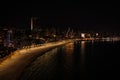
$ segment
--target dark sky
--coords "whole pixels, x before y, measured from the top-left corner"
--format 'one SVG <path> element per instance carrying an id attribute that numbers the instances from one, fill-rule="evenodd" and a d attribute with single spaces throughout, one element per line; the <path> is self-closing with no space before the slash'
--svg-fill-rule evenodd
<path id="1" fill-rule="evenodd" d="M 51 25 L 58 26 L 62 27 L 69 26 L 76 28 L 78 28 L 82 30 L 90 30 L 107 31 L 120 31 L 119 25 L 120 26 L 119 20 L 120 16 L 119 7 L 116 7 L 112 4 L 79 4 L 67 3 L 63 4 L 61 1 L 61 3 L 51 4 L 32 3 L 21 3 L 11 4 L 7 4 L 7 6 L 1 6 L 0 25 L 1 26 L 7 25 L 8 26 L 17 26 L 20 28 L 21 26 L 21 28 L 26 26 L 30 26 L 30 18 L 31 16 L 35 16 L 36 18 L 36 25 L 43 26 L 49 26 Z"/>

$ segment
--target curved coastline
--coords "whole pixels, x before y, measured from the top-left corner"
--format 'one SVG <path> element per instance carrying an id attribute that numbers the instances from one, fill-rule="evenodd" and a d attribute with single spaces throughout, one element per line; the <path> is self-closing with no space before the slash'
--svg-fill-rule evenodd
<path id="1" fill-rule="evenodd" d="M 72 40 L 63 40 L 65 41 L 54 42 L 45 44 L 41 46 L 31 47 L 33 48 L 27 48 L 19 50 L 18 50 L 14 52 L 10 55 L 8 56 L 0 62 L 0 80 L 18 80 L 18 79 L 22 72 L 25 67 L 34 59 L 38 56 L 43 54 L 45 52 L 52 49 L 53 48 L 64 45 L 70 42 L 72 42 Z"/>

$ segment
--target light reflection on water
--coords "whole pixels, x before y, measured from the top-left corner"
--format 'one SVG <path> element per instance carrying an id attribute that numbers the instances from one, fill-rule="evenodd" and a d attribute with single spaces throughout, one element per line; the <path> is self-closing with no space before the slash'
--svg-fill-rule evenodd
<path id="1" fill-rule="evenodd" d="M 52 50 L 47 52 L 41 56 L 39 57 L 25 69 L 22 75 L 20 80 L 40 80 L 38 79 L 43 80 L 54 80 L 52 79 L 61 80 L 65 80 L 78 78 L 83 74 L 82 72 L 84 71 L 81 71 L 83 68 L 84 61 L 85 57 L 84 58 L 85 52 L 84 53 L 85 47 L 85 41 L 83 41 L 78 44 L 77 42 L 76 44 L 73 42 L 65 45 L 65 46 L 53 49 Z M 79 69 L 80 68 L 82 69 Z"/>
<path id="2" fill-rule="evenodd" d="M 81 47 L 81 63 L 83 66 L 84 68 L 85 56 L 85 41 L 81 41 L 81 45 L 80 43 Z"/>
<path id="3" fill-rule="evenodd" d="M 74 48 L 74 43 L 70 43 L 66 45 L 65 44 L 65 49 L 66 51 L 65 52 L 69 54 L 73 54 Z"/>
<path id="4" fill-rule="evenodd" d="M 77 42 L 73 42 L 61 47 L 56 48 L 51 50 L 47 52 L 41 56 L 40 56 L 34 61 L 24 70 L 20 80 L 77 80 L 87 80 L 91 79 L 98 80 L 99 77 L 101 76 L 101 79 L 103 75 L 108 76 L 107 74 L 111 75 L 109 73 L 112 69 L 113 68 L 113 64 L 117 63 L 116 59 L 120 60 L 119 59 L 119 55 L 118 52 L 120 49 L 120 43 L 118 42 L 113 43 L 111 42 L 103 42 L 85 41 L 79 41 Z M 109 69 L 108 70 L 108 71 L 105 70 Z M 113 54 L 114 52 L 114 56 Z M 98 75 L 98 78 L 97 77 Z"/>

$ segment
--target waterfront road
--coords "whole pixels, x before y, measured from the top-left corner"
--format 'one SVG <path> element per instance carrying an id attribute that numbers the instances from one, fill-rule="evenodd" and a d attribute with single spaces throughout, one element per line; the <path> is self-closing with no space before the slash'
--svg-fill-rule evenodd
<path id="1" fill-rule="evenodd" d="M 5 59 L 0 62 L 0 80 L 18 80 L 23 70 L 28 64 L 38 56 L 41 55 L 46 51 L 58 46 L 64 45 L 65 44 L 71 42 L 71 40 L 63 40 L 65 41 L 60 41 L 56 42 L 48 43 L 42 45 L 34 46 L 36 47 L 25 48 L 18 50 L 14 51 L 16 52 L 11 53 L 11 55 L 7 56 Z"/>

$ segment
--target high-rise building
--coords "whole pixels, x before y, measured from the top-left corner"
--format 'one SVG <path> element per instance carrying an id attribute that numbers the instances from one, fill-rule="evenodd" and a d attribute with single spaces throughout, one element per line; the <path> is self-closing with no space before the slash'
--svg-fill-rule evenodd
<path id="1" fill-rule="evenodd" d="M 6 42 L 7 40 L 7 35 L 8 29 L 0 29 L 0 46 L 2 47 L 3 46 L 7 46 Z"/>
<path id="2" fill-rule="evenodd" d="M 31 17 L 31 32 L 33 29 L 33 17 Z"/>

